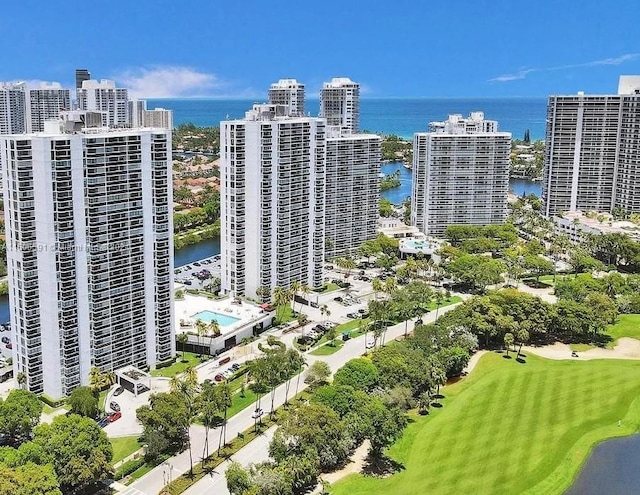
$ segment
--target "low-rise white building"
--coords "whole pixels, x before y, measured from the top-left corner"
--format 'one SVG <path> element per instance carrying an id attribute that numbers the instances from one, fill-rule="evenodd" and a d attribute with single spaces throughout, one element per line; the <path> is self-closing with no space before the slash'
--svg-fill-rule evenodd
<path id="1" fill-rule="evenodd" d="M 586 214 L 579 210 L 572 212 L 566 212 L 559 216 L 552 217 L 555 224 L 556 233 L 567 236 L 570 241 L 577 243 L 581 242 L 585 240 L 585 234 L 610 234 L 614 233 L 627 235 L 633 239 L 640 242 L 640 226 L 628 221 L 615 221 L 609 213 Z"/>

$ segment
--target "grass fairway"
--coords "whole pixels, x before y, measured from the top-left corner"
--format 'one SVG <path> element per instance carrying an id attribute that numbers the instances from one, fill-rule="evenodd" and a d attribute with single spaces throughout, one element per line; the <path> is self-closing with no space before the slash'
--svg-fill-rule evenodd
<path id="1" fill-rule="evenodd" d="M 426 417 L 415 416 L 402 437 L 389 451 L 391 457 L 403 464 L 405 469 L 385 479 L 352 475 L 332 486 L 330 493 L 334 495 L 368 495 L 373 493 L 407 495 L 440 494 L 559 494 L 568 488 L 593 446 L 604 438 L 632 434 L 640 425 L 640 362 L 616 360 L 580 361 L 554 361 L 528 356 L 526 365 L 505 359 L 500 354 L 486 354 L 468 378 L 444 389 L 443 409 L 435 409 Z"/>
<path id="2" fill-rule="evenodd" d="M 623 337 L 629 337 L 637 339 L 640 339 L 640 314 L 623 314 L 618 316 L 618 318 L 615 324 L 608 327 L 605 333 L 611 336 L 615 340 L 611 343 L 611 347 L 613 347 L 616 340 Z"/>

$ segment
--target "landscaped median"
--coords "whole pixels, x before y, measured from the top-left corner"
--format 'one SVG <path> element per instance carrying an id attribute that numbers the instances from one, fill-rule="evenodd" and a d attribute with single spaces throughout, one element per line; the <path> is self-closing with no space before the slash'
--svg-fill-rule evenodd
<path id="1" fill-rule="evenodd" d="M 193 470 L 193 476 L 189 471 L 183 474 L 168 485 L 160 492 L 160 495 L 179 495 L 185 491 L 215 469 L 219 465 L 230 458 L 234 454 L 251 442 L 272 426 L 276 425 L 279 418 L 286 406 L 282 406 L 274 411 L 273 418 L 269 414 L 265 414 L 261 419 L 261 423 L 257 429 L 253 426 L 247 429 L 232 440 L 228 441 L 226 445 L 222 448 L 219 457 L 216 451 L 205 460 L 194 465 Z M 308 400 L 309 395 L 305 390 L 295 398 L 289 402 Z"/>

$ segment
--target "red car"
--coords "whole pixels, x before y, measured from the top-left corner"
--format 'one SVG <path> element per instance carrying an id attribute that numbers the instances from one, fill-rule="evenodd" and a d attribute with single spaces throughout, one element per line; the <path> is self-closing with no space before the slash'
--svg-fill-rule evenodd
<path id="1" fill-rule="evenodd" d="M 119 411 L 109 415 L 108 418 L 109 423 L 115 422 L 116 421 L 122 417 L 122 413 Z"/>
<path id="2" fill-rule="evenodd" d="M 216 376 L 215 374 L 214 380 L 217 382 L 224 381 L 225 377 L 221 374 L 217 374 Z"/>

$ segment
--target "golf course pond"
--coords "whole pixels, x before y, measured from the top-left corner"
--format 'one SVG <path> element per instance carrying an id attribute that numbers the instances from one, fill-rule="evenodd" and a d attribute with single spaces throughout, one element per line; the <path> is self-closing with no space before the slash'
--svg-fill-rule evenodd
<path id="1" fill-rule="evenodd" d="M 607 493 L 619 495 L 628 495 L 640 493 L 640 449 L 640 434 L 632 436 L 607 440 L 596 446 L 587 460 L 571 488 L 564 495 L 599 495 Z"/>

